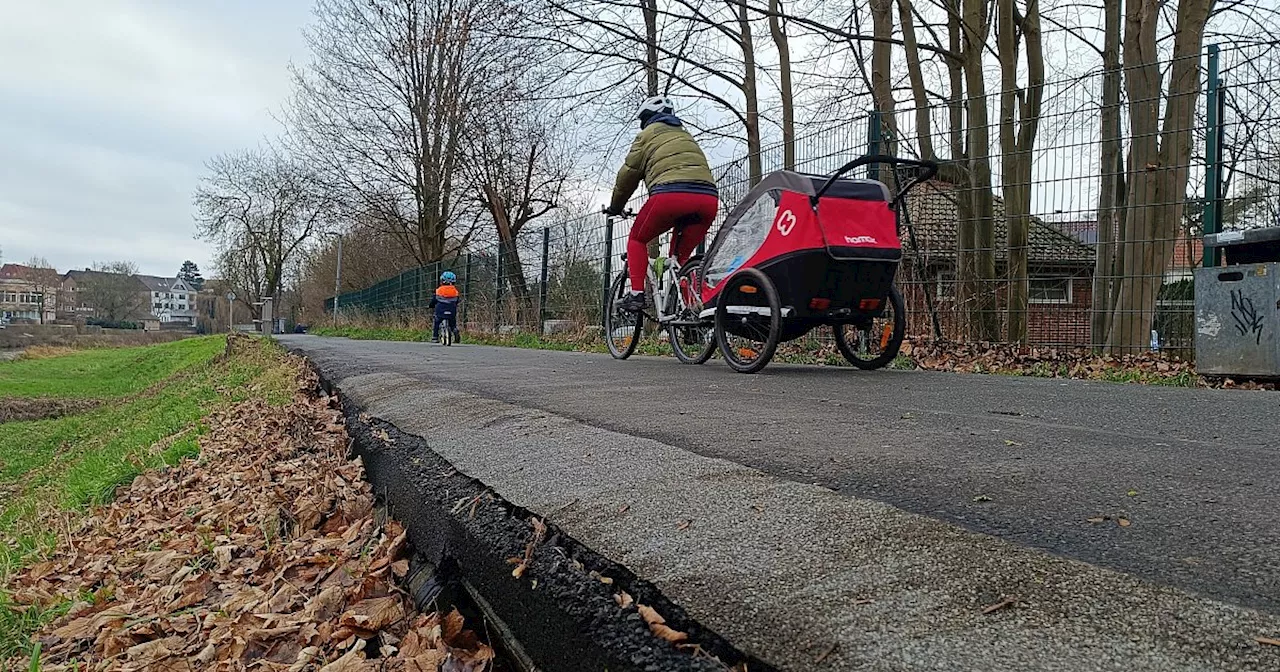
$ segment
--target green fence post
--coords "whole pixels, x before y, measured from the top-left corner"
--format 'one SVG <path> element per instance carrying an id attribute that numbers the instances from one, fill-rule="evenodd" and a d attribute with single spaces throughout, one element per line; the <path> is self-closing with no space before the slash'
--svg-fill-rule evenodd
<path id="1" fill-rule="evenodd" d="M 472 269 L 472 254 L 468 252 L 466 258 L 463 282 L 463 298 L 460 308 L 460 320 L 462 325 L 466 325 L 468 305 L 470 301 L 470 293 Z"/>
<path id="2" fill-rule="evenodd" d="M 1219 79 L 1219 58 L 1220 50 L 1218 45 L 1208 45 L 1207 127 L 1206 132 L 1206 177 L 1204 202 L 1202 212 L 1202 235 L 1207 236 L 1219 232 L 1220 203 L 1222 196 L 1222 179 L 1221 162 L 1222 146 L 1221 83 Z M 1219 266 L 1220 248 L 1204 246 L 1202 265 L 1207 268 Z"/>
<path id="3" fill-rule="evenodd" d="M 610 287 L 611 283 L 611 265 L 613 234 L 613 217 L 606 216 L 605 222 L 604 245 L 603 274 L 603 283 L 601 307 L 602 307 L 601 320 L 603 326 L 604 318 L 608 311 Z"/>
<path id="4" fill-rule="evenodd" d="M 544 227 L 543 231 L 539 307 L 537 330 L 539 335 L 543 333 L 547 312 L 549 260 L 550 227 Z"/>
<path id="5" fill-rule="evenodd" d="M 882 153 L 882 133 L 881 116 L 879 110 L 871 110 L 868 115 L 868 146 L 867 151 L 868 155 L 876 155 Z M 878 168 L 878 164 L 871 164 L 866 167 L 867 174 L 866 175 L 867 179 L 877 179 Z"/>

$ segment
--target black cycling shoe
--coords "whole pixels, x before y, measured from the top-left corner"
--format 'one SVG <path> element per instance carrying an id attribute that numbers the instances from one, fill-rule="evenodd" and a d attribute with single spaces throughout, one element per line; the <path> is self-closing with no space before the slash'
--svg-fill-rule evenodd
<path id="1" fill-rule="evenodd" d="M 645 306 L 645 297 L 643 293 L 631 293 L 616 304 L 617 309 L 621 311 L 636 313 L 642 311 Z"/>

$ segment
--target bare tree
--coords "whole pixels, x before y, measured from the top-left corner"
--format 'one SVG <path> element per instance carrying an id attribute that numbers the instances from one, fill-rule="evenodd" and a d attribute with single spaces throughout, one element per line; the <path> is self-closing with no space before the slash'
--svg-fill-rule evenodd
<path id="1" fill-rule="evenodd" d="M 224 280 L 238 282 L 248 299 L 278 298 L 289 263 L 300 253 L 308 241 L 331 223 L 334 203 L 323 190 L 317 189 L 312 174 L 294 159 L 274 151 L 245 151 L 216 157 L 207 163 L 208 172 L 194 196 L 198 235 L 218 246 L 220 271 Z"/>
<path id="2" fill-rule="evenodd" d="M 474 142 L 468 149 L 467 169 L 477 199 L 492 221 L 499 245 L 499 262 L 502 279 L 511 289 L 522 312 L 519 319 L 528 318 L 533 303 L 516 242 L 528 225 L 549 213 L 557 204 L 569 174 L 570 164 L 558 137 L 554 122 L 543 118 L 542 109 L 513 100 L 501 108 L 501 114 L 487 115 L 473 136 Z"/>
<path id="3" fill-rule="evenodd" d="M 1124 198 L 1124 158 L 1122 152 L 1121 98 L 1122 78 L 1120 49 L 1121 45 L 1122 1 L 1105 4 L 1102 95 L 1100 118 L 1100 143 L 1101 171 L 1097 210 L 1098 233 L 1092 295 L 1091 340 L 1094 345 L 1103 345 L 1108 337 L 1119 272 L 1123 265 L 1118 256 L 1121 250 L 1115 242 L 1124 238 L 1122 231 L 1124 217 L 1121 208 Z"/>
<path id="4" fill-rule="evenodd" d="M 779 80 L 782 123 L 783 165 L 786 170 L 794 170 L 796 165 L 795 138 L 795 100 L 793 88 L 790 44 L 783 20 L 782 0 L 769 0 L 769 8 L 768 17 L 770 29 L 779 60 Z"/>
<path id="5" fill-rule="evenodd" d="M 294 69 L 295 95 L 288 114 L 292 146 L 316 167 L 318 180 L 341 199 L 350 218 L 360 216 L 385 228 L 424 265 L 443 258 L 451 225 L 467 219 L 460 216 L 469 201 L 461 195 L 461 166 L 469 118 L 491 88 L 505 86 L 510 73 L 526 64 L 521 51 L 504 38 L 520 17 L 520 7 L 498 0 L 317 0 L 315 24 L 304 33 L 313 58 L 307 67 Z"/>
<path id="6" fill-rule="evenodd" d="M 119 322 L 142 318 L 147 312 L 150 296 L 146 287 L 136 278 L 137 268 L 132 262 L 121 261 L 94 263 L 93 271 L 84 275 L 81 281 L 81 299 L 93 309 L 96 317 L 107 322 Z"/>
<path id="7" fill-rule="evenodd" d="M 1195 106 L 1200 87 L 1200 57 L 1205 26 L 1215 0 L 1179 0 L 1176 11 L 1169 85 L 1163 92 L 1158 45 L 1158 28 L 1161 16 L 1158 0 L 1130 0 L 1126 7 L 1123 59 L 1131 136 L 1129 149 L 1126 218 L 1120 245 L 1121 273 L 1107 343 L 1109 351 L 1120 352 L 1143 348 L 1147 344 L 1163 274 L 1170 261 L 1185 202 L 1191 152 Z"/>
<path id="8" fill-rule="evenodd" d="M 52 310 L 56 303 L 58 290 L 61 284 L 61 277 L 45 257 L 33 256 L 26 263 L 21 278 L 32 284 L 36 293 L 39 312 L 38 321 L 44 324 L 47 308 Z"/>
<path id="9" fill-rule="evenodd" d="M 1032 155 L 1038 129 L 1044 85 L 1044 63 L 1038 0 L 1026 0 L 1025 13 L 1017 12 L 1015 0 L 997 0 L 997 39 L 1001 72 L 1000 117 L 1000 138 L 1006 230 L 1008 291 L 1007 340 L 1011 342 L 1025 342 L 1027 338 L 1027 312 L 1029 296 L 1028 259 L 1031 218 Z M 1020 43 L 1024 38 L 1026 45 L 1027 86 L 1019 87 Z"/>
<path id="10" fill-rule="evenodd" d="M 994 218 L 989 128 L 983 52 L 992 25 L 985 0 L 963 0 L 963 68 L 967 98 L 965 130 L 970 181 L 967 192 L 970 210 L 961 209 L 959 227 L 960 249 L 968 253 L 973 263 L 960 266 L 962 303 L 969 307 L 969 323 L 979 341 L 994 341 L 998 339 L 999 315 L 997 311 Z"/>

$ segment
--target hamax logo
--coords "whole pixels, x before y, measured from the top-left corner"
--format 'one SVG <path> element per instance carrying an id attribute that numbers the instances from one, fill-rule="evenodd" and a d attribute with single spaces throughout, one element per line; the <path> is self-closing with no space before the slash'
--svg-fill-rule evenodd
<path id="1" fill-rule="evenodd" d="M 796 218 L 793 212 L 789 209 L 780 213 L 775 224 L 776 229 L 780 232 L 782 236 L 788 236 L 794 228 L 796 223 Z"/>
<path id="2" fill-rule="evenodd" d="M 863 235 L 865 236 L 845 236 L 846 243 L 852 245 L 873 245 L 878 243 L 877 239 L 873 237 Z"/>

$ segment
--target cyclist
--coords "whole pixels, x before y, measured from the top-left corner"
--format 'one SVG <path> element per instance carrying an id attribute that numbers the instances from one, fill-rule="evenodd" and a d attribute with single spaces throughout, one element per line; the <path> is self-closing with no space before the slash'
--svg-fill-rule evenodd
<path id="1" fill-rule="evenodd" d="M 631 281 L 631 292 L 618 306 L 623 309 L 635 312 L 643 309 L 648 243 L 666 231 L 679 227 L 681 235 L 673 237 L 671 253 L 683 265 L 705 237 L 717 213 L 719 205 L 718 190 L 704 153 L 674 112 L 674 103 L 666 95 L 647 98 L 640 106 L 638 116 L 641 128 L 618 174 L 607 213 L 615 216 L 622 213 L 626 204 L 643 179 L 650 196 L 636 216 L 627 244 L 628 273 Z"/>
<path id="2" fill-rule="evenodd" d="M 434 309 L 432 343 L 440 343 L 440 327 L 442 322 L 446 322 L 446 328 L 452 330 L 456 341 L 458 333 L 456 318 L 457 310 L 460 299 L 460 294 L 456 286 L 457 276 L 451 271 L 445 271 L 440 278 L 441 284 L 436 290 L 429 303 L 429 307 Z"/>

